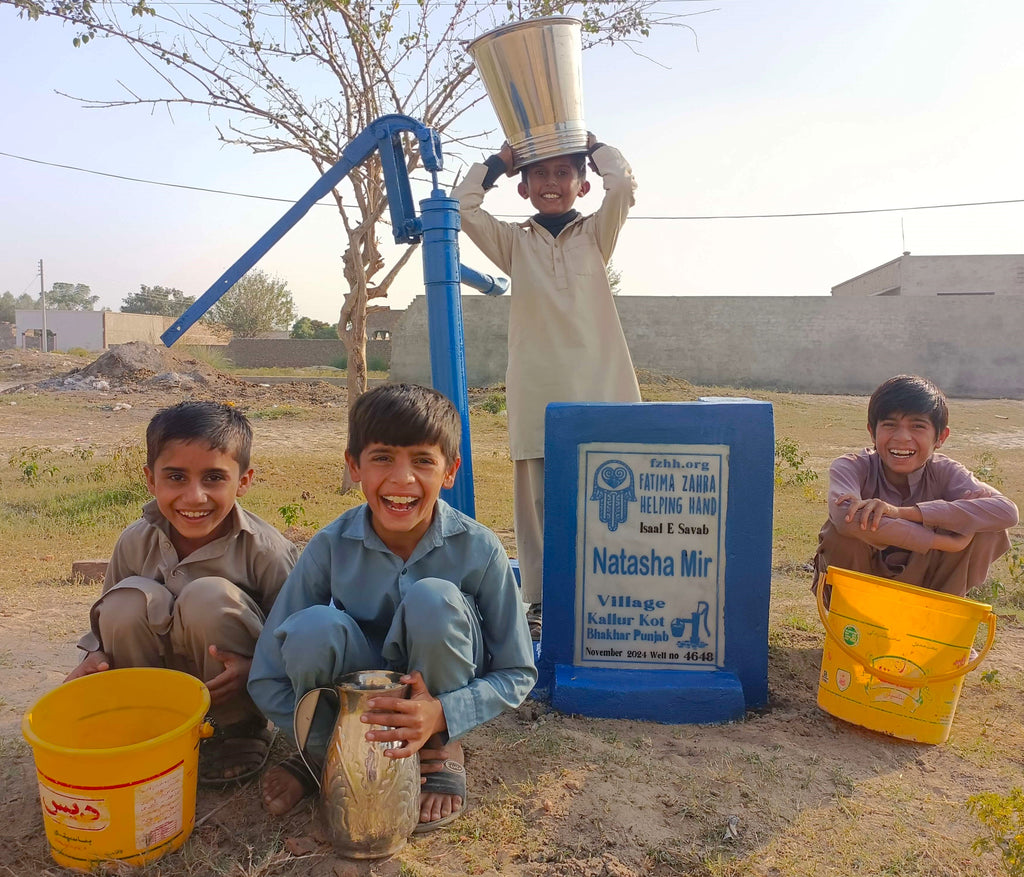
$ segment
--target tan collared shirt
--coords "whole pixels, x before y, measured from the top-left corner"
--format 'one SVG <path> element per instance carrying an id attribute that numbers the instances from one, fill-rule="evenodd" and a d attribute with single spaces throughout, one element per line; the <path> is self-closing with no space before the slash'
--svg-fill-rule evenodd
<path id="1" fill-rule="evenodd" d="M 180 559 L 171 541 L 169 523 L 160 512 L 155 499 L 143 506 L 142 518 L 127 527 L 119 537 L 107 568 L 102 595 L 117 587 L 128 578 L 131 586 L 145 593 L 150 622 L 159 633 L 169 629 L 174 599 L 187 584 L 201 577 L 216 576 L 229 580 L 250 596 L 266 617 L 300 550 L 274 527 L 235 503 L 231 513 L 232 525 L 228 533 Z M 93 630 L 79 640 L 78 646 L 87 651 L 100 649 L 100 641 Z"/>

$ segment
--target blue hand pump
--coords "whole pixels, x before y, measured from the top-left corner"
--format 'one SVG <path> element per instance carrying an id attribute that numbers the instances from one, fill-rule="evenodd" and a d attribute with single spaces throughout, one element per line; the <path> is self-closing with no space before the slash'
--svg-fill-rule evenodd
<path id="1" fill-rule="evenodd" d="M 444 491 L 445 499 L 465 514 L 475 516 L 467 382 L 460 286 L 462 282 L 486 294 L 498 295 L 508 290 L 508 279 L 481 274 L 460 264 L 458 248 L 459 217 L 458 201 L 447 196 L 438 184 L 437 173 L 444 168 L 439 134 L 410 117 L 394 114 L 377 118 L 344 148 L 340 159 L 160 337 L 169 348 L 275 245 L 318 201 L 329 193 L 349 172 L 379 150 L 395 242 L 411 244 L 422 240 L 423 270 L 427 306 L 432 385 L 456 404 L 462 423 L 460 472 L 452 489 Z M 420 202 L 422 219 L 416 216 L 401 138 L 404 131 L 417 137 L 423 167 L 432 174 L 432 196 Z"/>

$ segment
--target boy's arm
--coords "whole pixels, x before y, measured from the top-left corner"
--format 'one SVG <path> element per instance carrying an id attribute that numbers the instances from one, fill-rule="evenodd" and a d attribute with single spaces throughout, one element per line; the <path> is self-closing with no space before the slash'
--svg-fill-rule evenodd
<path id="1" fill-rule="evenodd" d="M 484 182 L 489 172 L 488 164 L 478 163 L 473 165 L 460 183 L 452 189 L 450 196 L 460 201 L 460 214 L 462 229 L 487 258 L 501 271 L 507 274 L 511 274 L 511 260 L 515 226 L 499 221 L 481 207 L 485 194 Z"/>
<path id="2" fill-rule="evenodd" d="M 325 605 L 331 602 L 331 584 L 327 556 L 329 548 L 325 540 L 314 536 L 301 555 L 282 586 L 257 641 L 248 676 L 247 688 L 253 700 L 262 712 L 291 739 L 293 733 L 292 720 L 295 704 L 295 693 L 285 669 L 281 648 L 282 640 L 277 634 L 292 615 L 302 609 L 315 605 Z"/>
<path id="3" fill-rule="evenodd" d="M 972 535 L 976 533 L 1006 530 L 1018 523 L 1018 510 L 1015 504 L 990 485 L 977 479 L 966 467 L 956 461 L 945 457 L 941 459 L 933 458 L 929 465 L 937 468 L 945 483 L 943 489 L 944 499 L 921 502 L 917 506 L 923 524 L 934 529 L 940 529 L 956 533 Z"/>
<path id="4" fill-rule="evenodd" d="M 947 458 L 932 461 L 929 466 L 938 466 L 938 473 L 946 482 L 942 492 L 951 499 L 928 501 L 909 506 L 893 506 L 876 497 L 861 497 L 861 489 L 864 461 L 856 455 L 843 455 L 830 466 L 829 515 L 832 524 L 841 535 L 858 539 L 877 548 L 894 547 L 921 553 L 933 550 L 962 551 L 977 532 L 1003 530 L 1015 525 L 1018 517 L 1016 506 L 992 487 L 978 480 L 963 466 Z"/>
<path id="5" fill-rule="evenodd" d="M 620 231 L 626 220 L 629 210 L 633 206 L 636 184 L 629 165 L 618 150 L 605 144 L 595 143 L 590 162 L 601 177 L 605 193 L 601 206 L 594 215 L 596 236 L 599 248 L 606 264 L 611 260 Z"/>
<path id="6" fill-rule="evenodd" d="M 863 455 L 847 454 L 836 459 L 830 466 L 828 504 L 829 519 L 837 533 L 848 538 L 854 538 L 878 548 L 897 547 L 910 551 L 922 553 L 938 548 L 942 550 L 953 550 L 936 544 L 936 533 L 922 524 L 891 517 L 882 517 L 876 528 L 866 523 L 866 515 L 878 500 L 874 497 L 863 497 L 862 486 L 867 464 Z"/>
<path id="7" fill-rule="evenodd" d="M 495 536 L 494 549 L 475 596 L 480 615 L 485 650 L 490 656 L 488 672 L 460 689 L 438 695 L 444 711 L 449 739 L 457 738 L 507 709 L 512 709 L 520 705 L 532 689 L 538 677 L 533 658 L 533 648 L 517 585 L 507 555 Z"/>
<path id="8" fill-rule="evenodd" d="M 276 538 L 273 544 L 265 546 L 254 558 L 252 567 L 256 592 L 259 596 L 259 602 L 264 615 L 269 615 L 283 584 L 294 567 L 299 556 L 300 549 L 282 535 L 279 542 Z"/>

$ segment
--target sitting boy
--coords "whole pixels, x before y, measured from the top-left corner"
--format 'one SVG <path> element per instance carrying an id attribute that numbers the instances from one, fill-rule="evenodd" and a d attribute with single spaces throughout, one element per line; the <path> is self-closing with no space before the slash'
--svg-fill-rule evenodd
<path id="1" fill-rule="evenodd" d="M 936 452 L 949 436 L 947 400 L 937 386 L 923 377 L 900 375 L 885 381 L 871 396 L 868 407 L 868 429 L 874 447 L 839 457 L 831 464 L 828 503 L 829 518 L 820 531 L 818 550 L 814 560 L 815 584 L 829 565 L 924 587 L 961 597 L 985 581 L 990 565 L 1010 547 L 1007 529 L 1018 523 L 1017 506 L 991 486 L 979 480 L 961 464 Z"/>
<path id="2" fill-rule="evenodd" d="M 248 691 L 273 722 L 291 736 L 296 699 L 315 687 L 331 685 L 340 675 L 367 669 L 398 669 L 411 687 L 411 699 L 375 697 L 363 720 L 391 727 L 367 732 L 369 741 L 403 741 L 386 755 L 402 759 L 420 751 L 422 785 L 419 833 L 447 824 L 464 810 L 466 800 L 463 750 L 456 738 L 524 700 L 536 680 L 531 640 L 509 559 L 494 533 L 439 499 L 440 489 L 452 487 L 459 464 L 460 419 L 453 403 L 432 389 L 406 384 L 381 385 L 361 395 L 351 407 L 346 462 L 353 480 L 360 483 L 367 502 L 342 514 L 312 538 L 286 581 L 256 646 Z M 288 813 L 316 784 L 295 755 L 268 771 L 263 784 L 265 806 L 274 816 Z"/>
<path id="3" fill-rule="evenodd" d="M 210 692 L 216 735 L 201 742 L 199 780 L 206 785 L 240 781 L 260 773 L 273 740 L 266 721 L 245 691 L 251 658 L 266 616 L 299 552 L 279 531 L 235 502 L 249 490 L 254 473 L 250 465 L 252 430 L 247 418 L 235 408 L 214 402 L 188 401 L 158 411 L 147 427 L 146 487 L 155 498 L 143 507 L 143 516 L 120 535 L 106 571 L 102 594 L 90 611 L 91 629 L 78 643 L 87 654 L 65 681 L 113 667 L 164 667 L 184 671 L 204 681 Z"/>

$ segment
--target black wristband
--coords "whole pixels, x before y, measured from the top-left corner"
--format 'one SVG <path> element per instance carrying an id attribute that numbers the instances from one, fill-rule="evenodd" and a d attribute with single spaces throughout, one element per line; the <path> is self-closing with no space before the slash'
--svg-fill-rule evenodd
<path id="1" fill-rule="evenodd" d="M 505 163 L 499 154 L 495 154 L 486 159 L 484 163 L 488 169 L 483 182 L 483 187 L 485 190 L 493 187 L 501 176 L 506 174 L 507 170 Z"/>

